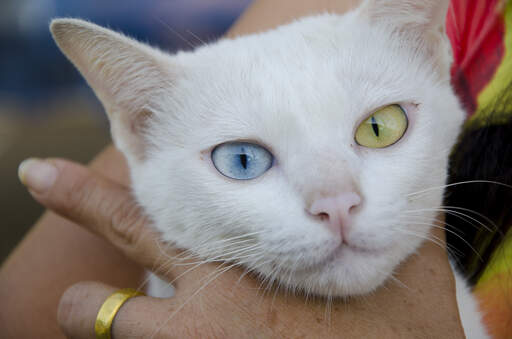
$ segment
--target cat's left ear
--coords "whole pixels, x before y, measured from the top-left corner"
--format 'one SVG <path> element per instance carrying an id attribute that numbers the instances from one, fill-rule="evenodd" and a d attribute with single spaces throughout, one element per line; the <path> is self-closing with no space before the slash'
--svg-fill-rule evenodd
<path id="1" fill-rule="evenodd" d="M 55 40 L 62 51 L 79 70 L 102 103 L 110 120 L 112 137 L 116 145 L 125 155 L 129 161 L 139 161 L 144 159 L 148 145 L 145 134 L 145 129 L 150 119 L 154 118 L 154 104 L 159 101 L 155 99 L 162 91 L 173 87 L 174 74 L 170 74 L 173 67 L 169 67 L 169 57 L 158 50 L 138 42 L 123 35 L 85 21 L 76 19 L 57 19 L 52 21 L 50 29 Z"/>
<path id="2" fill-rule="evenodd" d="M 425 50 L 433 60 L 443 74 L 443 76 L 449 76 L 449 70 L 451 62 L 451 49 L 446 34 L 446 18 L 450 2 L 450 0 L 365 0 L 358 10 L 373 23 L 382 23 L 395 29 L 396 31 L 404 33 L 422 42 Z"/>

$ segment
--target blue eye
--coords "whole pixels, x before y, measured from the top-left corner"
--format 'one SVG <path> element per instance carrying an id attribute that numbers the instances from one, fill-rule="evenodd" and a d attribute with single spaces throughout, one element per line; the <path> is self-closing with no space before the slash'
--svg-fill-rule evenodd
<path id="1" fill-rule="evenodd" d="M 216 146 L 211 155 L 213 163 L 217 170 L 222 174 L 232 179 L 245 180 L 253 179 L 263 174 L 272 166 L 273 160 L 272 154 L 264 148 L 255 144 L 243 142 L 230 142 Z"/>

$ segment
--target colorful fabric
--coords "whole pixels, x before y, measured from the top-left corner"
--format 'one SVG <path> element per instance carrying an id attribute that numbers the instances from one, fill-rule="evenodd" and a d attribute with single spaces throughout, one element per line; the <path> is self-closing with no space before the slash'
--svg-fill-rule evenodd
<path id="1" fill-rule="evenodd" d="M 512 82 L 512 0 L 452 0 L 447 18 L 447 32 L 452 45 L 454 56 L 454 64 L 452 68 L 452 83 L 468 113 L 468 126 L 472 127 L 503 123 L 510 120 L 511 116 L 502 116 L 492 117 L 488 115 L 490 111 L 483 108 L 492 103 Z M 473 290 L 479 301 L 481 310 L 484 314 L 484 321 L 493 338 L 512 338 L 512 234 L 508 234 L 507 239 L 495 252 L 491 261 Z"/>

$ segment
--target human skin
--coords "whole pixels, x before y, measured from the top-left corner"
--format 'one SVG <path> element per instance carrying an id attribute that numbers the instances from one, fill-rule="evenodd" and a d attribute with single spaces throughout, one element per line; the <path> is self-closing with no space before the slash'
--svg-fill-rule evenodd
<path id="1" fill-rule="evenodd" d="M 73 338 L 93 338 L 93 322 L 99 307 L 108 295 L 119 287 L 139 286 L 143 271 L 135 262 L 152 269 L 163 259 L 151 231 L 131 202 L 128 188 L 129 182 L 127 167 L 121 154 L 109 146 L 91 165 L 93 172 L 75 164 L 53 160 L 59 171 L 56 183 L 47 193 L 38 193 L 32 188 L 33 196 L 43 204 L 84 225 L 85 229 L 51 213 L 46 213 L 6 261 L 0 271 L 0 338 L 63 338 L 57 319 L 59 300 L 66 289 L 59 311 L 60 326 Z M 141 297 L 130 299 L 118 313 L 113 328 L 114 338 L 150 336 L 156 328 L 163 324 L 158 337 L 320 337 L 341 336 L 346 338 L 373 337 L 433 337 L 454 338 L 463 337 L 455 296 L 454 281 L 444 248 L 427 241 L 416 255 L 410 257 L 398 270 L 396 276 L 406 287 L 391 281 L 372 295 L 347 301 L 334 301 L 327 319 L 325 300 L 306 301 L 302 296 L 291 296 L 280 292 L 267 294 L 258 291 L 259 281 L 250 276 L 239 280 L 241 271 L 228 271 L 214 280 L 169 320 L 169 315 L 201 287 L 196 283 L 217 269 L 214 265 L 205 265 L 185 275 L 176 282 L 177 294 L 175 298 L 164 300 Z M 227 35 L 233 36 L 264 30 L 304 15 L 326 11 L 343 12 L 359 1 L 256 0 Z M 183 267 L 170 267 L 167 278 L 178 277 Z M 435 228 L 433 236 L 444 239 L 442 231 Z M 99 281 L 103 283 L 83 283 L 73 285 L 81 281 Z M 88 233 L 87 228 L 101 237 Z"/>

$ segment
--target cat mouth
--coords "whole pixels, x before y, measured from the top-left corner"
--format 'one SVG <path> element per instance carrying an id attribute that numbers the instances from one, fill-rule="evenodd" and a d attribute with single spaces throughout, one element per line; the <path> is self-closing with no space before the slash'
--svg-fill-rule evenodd
<path id="1" fill-rule="evenodd" d="M 362 247 L 351 244 L 349 244 L 345 242 L 343 242 L 341 246 L 336 249 L 335 251 L 338 251 L 339 248 L 344 246 L 346 248 L 353 252 L 358 253 L 372 255 L 376 255 L 382 252 L 382 250 L 378 250 L 369 248 Z"/>
<path id="2" fill-rule="evenodd" d="M 359 246 L 352 244 L 343 241 L 325 260 L 321 265 L 329 264 L 345 258 L 350 257 L 355 255 L 360 256 L 371 258 L 382 255 L 385 249 L 378 249 Z"/>
<path id="3" fill-rule="evenodd" d="M 377 250 L 343 243 L 343 244 L 336 248 L 332 254 L 326 260 L 325 264 L 330 264 L 338 262 L 344 262 L 348 260 L 350 261 L 354 256 L 358 257 L 367 258 L 374 258 L 382 254 L 382 251 Z"/>
<path id="4" fill-rule="evenodd" d="M 322 260 L 312 265 L 307 265 L 300 268 L 296 271 L 301 271 L 310 272 L 322 270 L 326 267 L 338 264 L 342 264 L 345 260 L 349 260 L 355 256 L 361 257 L 374 258 L 383 254 L 383 249 L 373 249 L 357 246 L 343 242 Z"/>

